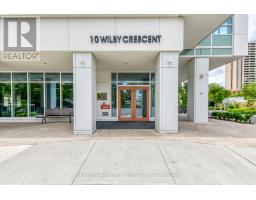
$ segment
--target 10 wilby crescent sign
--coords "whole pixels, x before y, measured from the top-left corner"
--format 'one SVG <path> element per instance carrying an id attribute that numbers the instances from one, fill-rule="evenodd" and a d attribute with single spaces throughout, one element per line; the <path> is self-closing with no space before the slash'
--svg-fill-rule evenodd
<path id="1" fill-rule="evenodd" d="M 160 43 L 161 41 L 161 35 L 92 35 L 91 34 L 90 39 L 91 44 L 117 44 L 121 43 L 126 44 L 141 44 L 145 43 L 147 44 L 156 43 Z"/>

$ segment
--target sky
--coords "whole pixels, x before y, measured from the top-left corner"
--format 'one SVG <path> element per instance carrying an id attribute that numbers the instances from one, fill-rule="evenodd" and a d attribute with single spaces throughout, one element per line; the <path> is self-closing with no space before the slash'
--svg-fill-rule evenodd
<path id="1" fill-rule="evenodd" d="M 225 87 L 225 68 L 224 66 L 220 66 L 220 67 L 213 70 L 209 72 L 209 83 L 217 83 L 224 87 Z M 252 15 L 249 15 L 248 32 L 248 42 L 255 40 L 256 40 L 256 14 Z"/>

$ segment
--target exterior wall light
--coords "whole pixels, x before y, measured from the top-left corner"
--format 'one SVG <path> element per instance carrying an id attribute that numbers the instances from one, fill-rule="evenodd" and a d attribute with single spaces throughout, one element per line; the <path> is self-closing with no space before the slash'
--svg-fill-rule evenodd
<path id="1" fill-rule="evenodd" d="M 171 57 L 169 57 L 167 61 L 168 63 L 172 63 L 173 62 Z"/>
<path id="2" fill-rule="evenodd" d="M 80 58 L 79 62 L 81 63 L 79 64 L 85 64 L 85 59 L 84 58 Z"/>

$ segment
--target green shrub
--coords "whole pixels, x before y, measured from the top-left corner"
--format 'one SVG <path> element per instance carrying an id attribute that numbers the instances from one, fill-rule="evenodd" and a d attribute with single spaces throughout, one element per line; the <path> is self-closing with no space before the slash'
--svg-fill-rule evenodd
<path id="1" fill-rule="evenodd" d="M 247 108 L 239 108 L 237 109 L 229 109 L 226 111 L 233 112 L 237 112 L 243 114 L 247 114 L 256 115 L 256 110 L 255 109 Z"/>
<path id="2" fill-rule="evenodd" d="M 233 113 L 231 112 L 223 112 L 222 116 L 223 114 L 223 119 L 226 120 L 231 120 L 233 117 Z"/>
<path id="3" fill-rule="evenodd" d="M 214 118 L 216 118 L 217 112 L 215 112 L 215 111 L 211 113 L 211 117 Z"/>
<path id="4" fill-rule="evenodd" d="M 255 111 L 254 110 L 240 109 L 231 109 L 231 110 L 223 112 L 220 112 L 216 111 L 212 112 L 212 118 L 218 119 L 225 120 L 233 121 L 243 123 L 248 123 L 250 122 L 250 118 L 254 115 L 255 115 Z"/>

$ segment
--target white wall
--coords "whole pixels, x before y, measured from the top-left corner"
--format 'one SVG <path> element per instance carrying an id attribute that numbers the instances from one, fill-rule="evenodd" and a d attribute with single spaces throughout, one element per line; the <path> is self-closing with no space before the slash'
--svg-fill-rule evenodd
<path id="1" fill-rule="evenodd" d="M 69 19 L 69 50 L 92 51 L 104 51 L 108 50 L 112 51 L 147 50 L 155 50 L 153 51 L 167 50 L 178 51 L 183 49 L 183 18 L 89 18 L 85 19 Z M 122 44 L 124 43 L 116 44 L 90 44 L 90 35 L 141 35 L 148 35 L 162 35 L 160 43 L 148 44 Z"/>
<path id="2" fill-rule="evenodd" d="M 204 123 L 208 122 L 208 86 L 209 74 L 208 76 L 209 68 L 209 58 L 195 58 L 188 62 L 187 68 L 188 66 L 188 95 L 187 93 L 188 101 L 188 107 L 187 114 L 188 120 L 197 123 Z"/>
<path id="3" fill-rule="evenodd" d="M 179 51 L 183 49 L 183 24 L 183 18 L 172 17 L 166 18 L 161 18 L 157 17 L 153 18 L 138 18 L 134 17 L 130 18 L 126 17 L 110 17 L 102 18 L 40 18 L 40 50 L 45 51 L 82 51 L 86 52 L 101 51 L 123 51 L 136 50 L 141 51 L 145 50 L 156 51 L 164 50 L 173 51 Z M 136 44 L 100 44 L 102 43 L 95 44 L 91 44 L 90 39 L 90 35 L 158 35 L 162 35 L 160 43 L 142 44 L 144 43 Z M 0 41 L 0 46 L 2 50 L 2 41 Z M 1 37 L 2 26 L 0 29 L 0 35 Z"/>
<path id="4" fill-rule="evenodd" d="M 160 112 L 159 114 L 160 110 L 160 65 L 161 67 L 160 56 L 161 58 L 160 54 L 159 54 L 156 59 L 155 64 L 156 67 L 155 72 L 155 129 L 159 131 L 160 129 Z"/>
<path id="5" fill-rule="evenodd" d="M 74 134 L 92 134 L 96 129 L 96 63 L 94 58 L 91 53 L 73 53 L 73 62 L 74 84 Z"/>
<path id="6" fill-rule="evenodd" d="M 246 14 L 235 14 L 233 17 L 233 52 L 234 56 L 244 56 L 248 55 L 248 15 Z"/>
<path id="7" fill-rule="evenodd" d="M 96 93 L 107 93 L 107 101 L 97 100 L 96 107 L 96 119 L 99 120 L 107 120 L 111 119 L 111 72 L 109 71 L 97 71 L 96 74 Z M 103 102 L 110 105 L 110 109 L 101 109 L 101 106 Z M 109 113 L 108 116 L 104 116 L 103 117 L 102 112 L 107 112 Z"/>
<path id="8" fill-rule="evenodd" d="M 161 52 L 156 60 L 156 117 L 155 115 L 156 121 L 156 130 L 161 133 L 178 133 L 178 52 Z"/>
<path id="9" fill-rule="evenodd" d="M 40 21 L 40 49 L 42 50 L 67 51 L 69 50 L 69 20 L 66 18 L 49 18 L 43 19 L 43 17 Z"/>

